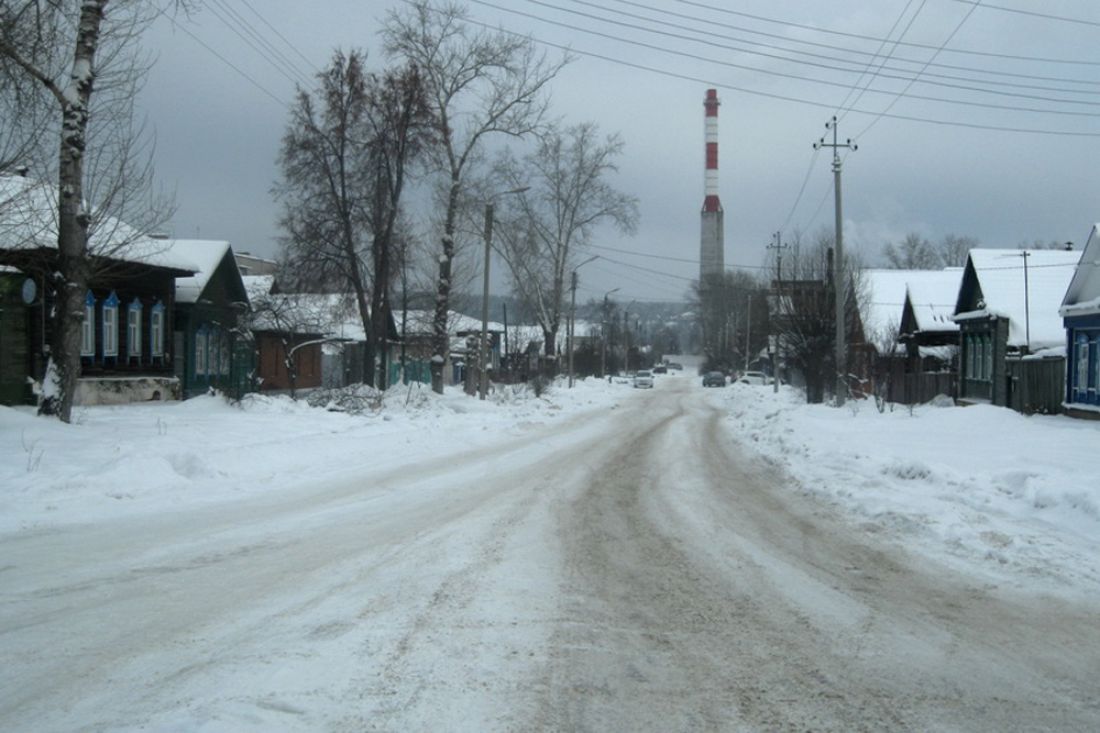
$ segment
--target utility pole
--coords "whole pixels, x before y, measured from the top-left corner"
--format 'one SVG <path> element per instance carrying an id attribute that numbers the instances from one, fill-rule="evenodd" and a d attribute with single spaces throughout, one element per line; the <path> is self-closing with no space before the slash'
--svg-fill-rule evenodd
<path id="1" fill-rule="evenodd" d="M 782 251 L 790 246 L 782 243 L 781 231 L 776 231 L 774 235 L 774 242 L 767 245 L 767 249 L 776 249 L 777 265 L 774 293 L 777 314 L 782 305 L 779 300 L 782 296 L 782 272 L 781 267 Z M 771 356 L 773 387 L 773 393 L 778 393 L 779 375 L 779 350 L 781 341 L 780 334 L 776 333 L 769 338 Z M 768 323 L 771 324 L 771 318 Z"/>
<path id="2" fill-rule="evenodd" d="M 482 322 L 480 337 L 480 367 L 479 400 L 485 400 L 487 395 L 489 378 L 488 377 L 488 322 L 489 300 L 490 263 L 494 210 L 493 204 L 491 200 L 485 205 L 484 220 L 484 236 L 485 246 L 483 276 Z"/>
<path id="3" fill-rule="evenodd" d="M 569 372 L 568 387 L 571 389 L 574 385 L 574 338 L 573 338 L 575 323 L 575 300 L 578 278 L 577 271 L 574 269 L 571 274 L 571 299 L 569 325 L 567 334 L 568 350 L 568 368 Z"/>
<path id="4" fill-rule="evenodd" d="M 1023 264 L 1025 299 L 1025 329 L 1027 350 L 1030 355 L 1030 324 L 1029 301 L 1028 268 L 1028 260 L 1030 253 L 1025 250 L 1022 252 Z"/>
<path id="5" fill-rule="evenodd" d="M 494 213 L 492 197 L 485 204 L 484 238 L 485 242 L 483 277 L 482 322 L 480 337 L 480 363 L 479 398 L 484 401 L 487 395 L 489 382 L 488 373 L 488 357 L 489 353 L 488 330 L 490 260 Z M 502 192 L 494 195 L 522 194 L 530 188 L 526 186 Z"/>
<path id="6" fill-rule="evenodd" d="M 603 331 L 601 340 L 602 344 L 601 357 L 601 378 L 607 376 L 607 370 L 606 363 L 609 328 L 609 321 L 610 312 L 609 295 L 620 290 L 620 288 L 614 288 L 604 294 L 603 301 L 602 326 Z"/>
<path id="7" fill-rule="evenodd" d="M 854 151 L 859 148 L 848 138 L 845 143 L 838 143 L 837 126 L 837 119 L 835 115 L 826 124 L 826 129 L 832 131 L 833 143 L 825 143 L 825 136 L 813 145 L 815 150 L 828 147 L 833 149 L 833 162 L 835 205 L 835 241 L 834 282 L 836 313 L 835 359 L 836 363 L 836 406 L 843 406 L 846 400 L 847 388 L 846 317 L 847 290 L 843 273 L 843 236 L 841 178 L 841 161 L 838 150 L 842 148 L 848 148 Z"/>
<path id="8" fill-rule="evenodd" d="M 745 350 L 745 372 L 749 371 L 750 365 L 751 335 L 751 315 L 752 293 L 748 292 L 746 300 L 746 327 Z"/>

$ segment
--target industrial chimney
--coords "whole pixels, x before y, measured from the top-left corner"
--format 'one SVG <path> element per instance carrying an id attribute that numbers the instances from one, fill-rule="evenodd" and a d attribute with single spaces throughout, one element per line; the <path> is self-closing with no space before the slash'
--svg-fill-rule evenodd
<path id="1" fill-rule="evenodd" d="M 700 280 L 712 275 L 721 274 L 724 270 L 724 216 L 718 193 L 718 114 L 719 102 L 716 89 L 708 89 L 704 101 L 705 115 L 705 195 L 701 216 Z"/>

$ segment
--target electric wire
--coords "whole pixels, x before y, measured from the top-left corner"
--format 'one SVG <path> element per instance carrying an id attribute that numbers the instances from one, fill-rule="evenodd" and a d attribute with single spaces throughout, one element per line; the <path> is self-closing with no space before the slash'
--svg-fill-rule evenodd
<path id="1" fill-rule="evenodd" d="M 848 106 L 847 105 L 848 96 L 840 107 L 840 120 L 845 117 L 849 108 L 854 107 L 863 97 L 877 78 L 898 47 L 898 43 L 905 37 L 926 5 L 927 0 L 921 0 L 921 4 L 912 15 L 896 41 L 892 41 L 891 49 L 886 55 L 881 64 L 876 67 L 870 78 Z M 904 17 L 906 11 L 911 5 L 910 1 L 900 14 L 891 29 L 888 38 Z M 916 76 L 909 82 L 909 86 L 916 82 Z"/>
<path id="2" fill-rule="evenodd" d="M 1018 14 L 1069 23 L 1100 27 L 1100 22 L 1085 19 L 1062 16 L 1010 7 L 995 4 L 983 3 L 979 0 L 954 0 L 958 3 L 977 6 L 979 5 L 983 8 L 1005 12 Z"/>
<path id="3" fill-rule="evenodd" d="M 470 18 L 465 22 L 492 32 L 498 32 L 521 38 L 527 38 L 538 45 L 659 75 L 739 92 L 753 96 L 805 105 L 831 111 L 833 104 L 792 96 L 762 91 L 683 73 L 673 72 L 665 69 L 629 61 L 605 54 L 584 50 L 539 38 L 529 33 L 522 33 Z M 1100 138 L 1100 132 L 1022 127 L 947 120 L 894 113 L 882 115 L 887 118 L 932 125 L 991 131 L 1076 138 Z M 879 114 L 873 111 L 852 109 L 852 112 L 873 116 Z"/>
<path id="4" fill-rule="evenodd" d="M 284 108 L 288 107 L 287 103 L 256 80 L 200 38 L 169 15 L 165 15 L 174 28 L 184 33 L 219 60 L 242 77 L 250 84 Z"/>
<path id="5" fill-rule="evenodd" d="M 653 7 L 629 0 L 612 0 L 618 3 L 703 24 L 706 30 L 676 25 L 671 26 L 702 34 L 715 35 L 711 28 L 718 27 L 778 40 L 837 51 L 845 54 L 870 57 L 874 58 L 878 53 L 791 37 L 730 24 L 714 20 Z M 1001 69 L 991 69 L 934 62 L 930 66 L 956 71 L 1048 82 L 1100 86 L 1100 81 L 1020 73 Z M 792 53 L 846 63 L 859 63 L 833 56 L 808 52 L 783 46 L 727 36 L 718 36 L 740 42 Z M 926 73 L 926 76 L 957 80 L 1039 89 L 1050 89 L 1049 85 L 1028 85 L 962 76 L 931 74 Z M 606 11 L 669 26 L 666 21 L 602 7 Z M 892 59 L 899 63 L 917 65 L 925 63 L 921 60 L 902 57 L 893 54 Z M 574 3 L 590 7 L 601 7 L 585 0 L 570 0 Z M 892 41 L 888 39 L 871 39 L 880 42 L 880 47 Z M 889 70 L 905 73 L 906 69 L 888 66 Z M 893 42 L 900 46 L 911 45 L 899 40 Z M 1072 93 L 1080 93 L 1080 90 L 1058 89 Z"/>
<path id="6" fill-rule="evenodd" d="M 650 43 L 629 39 L 576 25 L 550 19 L 483 0 L 469 0 L 473 3 L 551 25 L 609 40 L 707 63 L 821 85 L 848 88 L 849 84 L 823 79 L 816 79 L 796 74 L 711 58 Z M 1095 118 L 1100 116 L 1094 112 L 1048 109 L 997 104 L 906 93 L 908 99 L 1015 112 Z M 943 85 L 966 90 L 1059 103 L 1100 106 L 1100 102 L 1081 100 L 1069 100 L 951 85 Z M 659 34 L 721 47 L 721 44 L 664 33 Z M 854 70 L 814 64 L 823 68 L 850 73 L 859 73 Z M 889 95 L 893 93 L 883 90 L 871 89 L 872 93 Z M 910 82 L 910 77 L 881 76 Z"/>
<path id="7" fill-rule="evenodd" d="M 930 63 L 946 46 L 950 42 L 979 6 L 978 4 L 974 4 L 967 12 L 948 36 L 937 51 L 933 53 L 929 60 Z M 903 96 L 905 96 L 909 89 L 916 81 L 916 76 L 906 87 L 899 92 L 883 111 L 883 114 L 888 113 Z M 875 116 L 857 135 L 857 137 L 861 136 L 867 132 L 881 120 L 881 116 Z M 917 72 L 918 77 L 921 72 Z"/>
<path id="8" fill-rule="evenodd" d="M 675 0 L 681 4 L 695 7 L 713 12 L 749 18 L 758 21 L 792 27 L 819 33 L 879 42 L 879 37 L 823 28 L 730 9 L 730 8 L 704 3 L 697 0 Z M 1070 65 L 1100 66 L 1100 61 L 1029 56 L 965 49 L 944 49 L 948 53 L 982 56 L 1002 59 Z M 929 50 L 935 49 L 935 45 L 911 42 L 901 42 L 902 46 Z M 963 3 L 969 0 L 955 0 Z M 985 6 L 991 8 L 996 6 Z"/>
<path id="9" fill-rule="evenodd" d="M 214 16 L 220 20 L 226 27 L 264 59 L 274 71 L 281 74 L 295 85 L 309 85 L 309 76 L 287 57 L 224 0 L 209 0 L 206 6 Z"/>

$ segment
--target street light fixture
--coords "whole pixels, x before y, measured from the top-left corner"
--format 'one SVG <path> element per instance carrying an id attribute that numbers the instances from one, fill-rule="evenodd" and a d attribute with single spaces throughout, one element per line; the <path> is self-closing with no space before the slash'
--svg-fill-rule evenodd
<path id="1" fill-rule="evenodd" d="M 583 266 L 599 258 L 599 255 L 593 255 L 573 268 L 571 280 L 571 303 L 570 318 L 568 332 L 568 357 L 569 376 L 568 387 L 571 389 L 574 385 L 574 353 L 573 353 L 575 321 L 575 298 L 578 281 L 577 271 Z"/>
<path id="2" fill-rule="evenodd" d="M 483 288 L 482 321 L 480 339 L 480 361 L 479 400 L 485 400 L 488 392 L 488 321 L 489 299 L 490 261 L 494 212 L 493 199 L 503 195 L 521 194 L 529 190 L 529 185 L 493 194 L 485 204 L 484 225 L 485 252 L 484 257 Z"/>

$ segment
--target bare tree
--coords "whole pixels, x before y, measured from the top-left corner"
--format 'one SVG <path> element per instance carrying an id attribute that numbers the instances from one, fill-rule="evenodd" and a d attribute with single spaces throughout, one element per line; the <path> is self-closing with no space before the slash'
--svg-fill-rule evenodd
<path id="1" fill-rule="evenodd" d="M 287 126 L 279 159 L 283 177 L 273 190 L 285 209 L 280 223 L 284 231 L 281 253 L 298 279 L 290 288 L 300 290 L 334 290 L 353 294 L 369 345 L 363 379 L 384 386 L 385 370 L 374 370 L 377 355 L 384 364 L 395 233 L 408 167 L 426 139 L 428 114 L 416 69 L 412 67 L 375 74 L 366 72 L 362 53 L 336 51 L 329 67 L 318 75 L 319 87 L 315 94 L 299 89 Z"/>
<path id="2" fill-rule="evenodd" d="M 936 246 L 940 267 L 961 267 L 965 265 L 969 250 L 980 246 L 979 240 L 971 236 L 961 236 L 953 234 L 946 234 Z"/>
<path id="3" fill-rule="evenodd" d="M 940 256 L 930 241 L 913 232 L 908 234 L 899 244 L 887 243 L 883 252 L 891 267 L 899 269 L 936 269 L 940 266 Z"/>
<path id="4" fill-rule="evenodd" d="M 129 0 L 26 0 L 0 9 L 0 76 L 9 80 L 20 79 L 19 89 L 38 86 L 54 108 L 54 123 L 45 128 L 60 137 L 56 169 L 57 205 L 53 225 L 58 249 L 48 279 L 54 301 L 49 356 L 39 406 L 39 414 L 54 415 L 69 423 L 80 366 L 80 345 L 84 295 L 97 267 L 103 266 L 114 255 L 133 251 L 133 244 L 149 231 L 151 222 L 163 222 L 171 212 L 163 202 L 150 202 L 148 151 L 141 143 L 140 129 L 131 125 L 132 103 L 148 65 L 137 44 L 138 36 L 157 11 L 151 4 Z M 24 154 L 37 146 L 34 137 L 22 139 L 14 148 Z"/>
<path id="5" fill-rule="evenodd" d="M 498 176 L 510 190 L 528 189 L 518 196 L 502 198 L 500 250 L 510 269 L 515 294 L 531 309 L 544 333 L 545 354 L 551 357 L 561 321 L 568 274 L 599 224 L 608 223 L 625 233 L 635 232 L 638 216 L 637 199 L 613 188 L 607 178 L 617 171 L 616 159 L 622 152 L 623 142 L 616 134 L 601 139 L 596 124 L 588 122 L 564 128 L 553 126 L 541 137 L 536 150 L 520 161 L 508 153 L 502 157 L 497 167 Z"/>
<path id="6" fill-rule="evenodd" d="M 767 341 L 767 312 L 762 283 L 747 273 L 735 271 L 709 275 L 695 283 L 690 297 L 698 316 L 705 359 L 704 369 L 726 371 L 742 367 Z"/>
<path id="7" fill-rule="evenodd" d="M 410 0 L 404 8 L 389 13 L 383 30 L 386 52 L 415 66 L 419 70 L 434 117 L 437 162 L 448 182 L 440 245 L 433 329 L 432 385 L 436 393 L 443 391 L 443 368 L 449 349 L 447 318 L 451 293 L 457 218 L 468 167 L 488 137 L 498 133 L 520 138 L 537 130 L 548 108 L 548 99 L 543 92 L 567 59 L 552 64 L 536 51 L 533 41 L 502 32 L 479 31 L 468 23 L 465 7 L 451 3 L 438 3 L 427 0 Z"/>
<path id="8" fill-rule="evenodd" d="M 771 330 L 777 334 L 784 360 L 803 376 L 808 403 L 818 403 L 824 400 L 827 387 L 835 383 L 836 283 L 841 283 L 841 293 L 845 300 L 850 343 L 855 324 L 859 322 L 860 300 L 863 296 L 858 277 L 858 264 L 853 257 L 837 268 L 833 260 L 833 233 L 822 230 L 809 245 L 803 244 L 801 234 L 796 233 L 789 239 L 790 251 L 784 258 L 784 278 L 774 284 L 770 307 Z"/>

